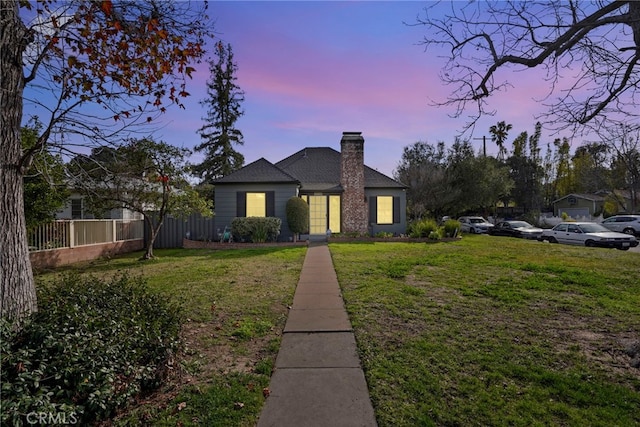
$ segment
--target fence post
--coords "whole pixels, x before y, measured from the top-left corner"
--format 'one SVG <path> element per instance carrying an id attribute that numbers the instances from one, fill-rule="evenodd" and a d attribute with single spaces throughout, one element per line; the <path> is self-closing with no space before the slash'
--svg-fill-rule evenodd
<path id="1" fill-rule="evenodd" d="M 115 243 L 117 240 L 117 225 L 116 221 L 118 221 L 114 219 L 113 221 L 112 219 L 112 243 Z"/>
<path id="2" fill-rule="evenodd" d="M 69 247 L 71 248 L 75 247 L 76 242 L 75 241 L 75 225 L 73 220 L 72 219 L 69 223 L 68 232 L 69 230 Z"/>

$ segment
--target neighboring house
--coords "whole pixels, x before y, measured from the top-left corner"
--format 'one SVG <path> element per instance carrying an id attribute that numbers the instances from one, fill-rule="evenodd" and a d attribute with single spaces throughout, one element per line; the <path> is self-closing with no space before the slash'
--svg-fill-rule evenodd
<path id="1" fill-rule="evenodd" d="M 85 197 L 78 193 L 72 193 L 63 210 L 56 213 L 56 219 L 96 219 L 96 217 L 87 210 Z M 109 211 L 102 215 L 100 219 L 142 219 L 142 215 L 138 213 L 125 208 L 117 208 Z"/>
<path id="2" fill-rule="evenodd" d="M 215 181 L 215 218 L 217 227 L 221 229 L 230 225 L 235 217 L 279 217 L 282 221 L 280 240 L 289 240 L 294 236 L 287 226 L 286 213 L 286 203 L 293 196 L 301 197 L 310 204 L 309 233 L 312 237 L 332 233 L 357 233 L 374 235 L 382 231 L 398 234 L 406 233 L 406 186 L 364 164 L 364 139 L 359 132 L 344 132 L 341 141 L 341 153 L 327 147 L 316 147 L 306 148 L 274 164 L 262 158 L 229 175 Z"/>
<path id="3" fill-rule="evenodd" d="M 584 217 L 588 218 L 599 215 L 603 212 L 604 204 L 606 199 L 603 195 L 589 194 L 583 194 L 573 193 L 567 195 L 552 202 L 554 209 L 554 215 L 560 217 L 564 212 L 572 218 Z"/>
<path id="4" fill-rule="evenodd" d="M 632 198 L 629 191 L 619 190 L 612 191 L 600 191 L 595 194 L 589 194 L 575 193 L 569 194 L 552 202 L 555 216 L 561 216 L 563 212 L 567 213 L 571 218 L 584 217 L 596 217 L 603 214 L 605 203 L 609 204 L 611 203 L 617 205 L 613 213 L 630 213 L 634 208 L 638 210 L 638 202 L 632 204 Z"/>

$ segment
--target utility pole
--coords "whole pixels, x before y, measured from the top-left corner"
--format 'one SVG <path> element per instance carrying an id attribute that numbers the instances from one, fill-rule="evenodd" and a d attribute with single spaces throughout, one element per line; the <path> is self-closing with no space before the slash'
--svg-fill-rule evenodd
<path id="1" fill-rule="evenodd" d="M 482 140 L 483 142 L 483 156 L 486 157 L 486 136 L 481 137 L 483 138 L 473 138 L 473 140 Z"/>

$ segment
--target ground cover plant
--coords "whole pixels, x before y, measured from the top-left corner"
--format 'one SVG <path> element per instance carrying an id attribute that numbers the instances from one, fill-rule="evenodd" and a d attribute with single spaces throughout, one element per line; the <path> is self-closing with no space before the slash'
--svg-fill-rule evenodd
<path id="1" fill-rule="evenodd" d="M 139 262 L 140 253 L 65 268 L 52 272 L 42 272 L 37 275 L 38 288 L 47 288 L 62 275 L 72 272 L 81 276 L 89 272 L 96 277 L 109 278 L 122 272 L 143 277 L 150 292 L 167 301 L 179 306 L 182 325 L 180 336 L 182 344 L 170 369 L 169 378 L 156 392 L 139 396 L 132 406 L 120 412 L 104 424 L 117 426 L 176 425 L 225 425 L 234 426 L 255 425 L 268 391 L 269 380 L 279 346 L 280 338 L 299 276 L 306 251 L 305 247 L 274 247 L 215 251 L 209 250 L 155 250 L 157 259 Z"/>
<path id="2" fill-rule="evenodd" d="M 148 291 L 141 279 L 122 275 L 106 280 L 90 276 L 68 275 L 39 290 L 40 311 L 24 321 L 19 329 L 0 319 L 1 341 L 1 363 L 3 367 L 1 425 L 23 426 L 44 421 L 51 423 L 88 424 L 97 420 L 108 418 L 117 410 L 126 407 L 135 396 L 152 390 L 165 380 L 167 368 L 171 363 L 179 344 L 180 316 L 178 308 L 158 295 Z"/>
<path id="3" fill-rule="evenodd" d="M 640 256 L 636 253 L 596 248 L 583 248 L 481 235 L 464 237 L 460 241 L 434 244 L 416 243 L 331 243 L 330 248 L 349 315 L 351 319 L 379 426 L 454 425 L 603 425 L 640 425 Z"/>

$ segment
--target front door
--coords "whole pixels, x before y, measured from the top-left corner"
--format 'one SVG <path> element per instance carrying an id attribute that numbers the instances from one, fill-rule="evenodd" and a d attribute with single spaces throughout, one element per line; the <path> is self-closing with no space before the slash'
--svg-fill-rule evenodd
<path id="1" fill-rule="evenodd" d="M 325 195 L 317 196 L 310 195 L 309 198 L 310 230 L 311 235 L 325 234 L 327 230 L 327 200 Z"/>

